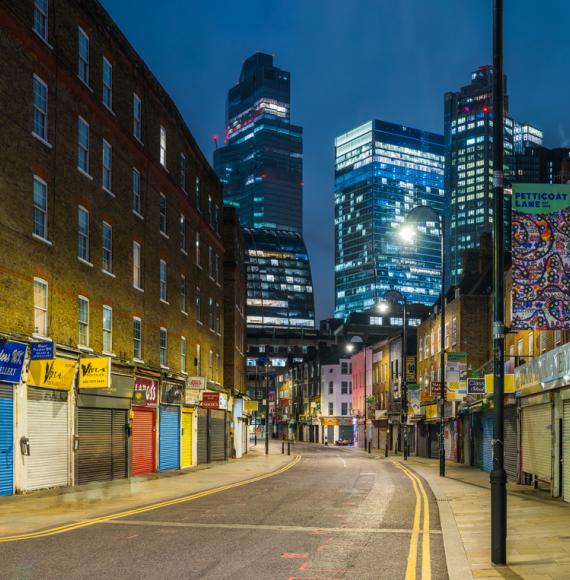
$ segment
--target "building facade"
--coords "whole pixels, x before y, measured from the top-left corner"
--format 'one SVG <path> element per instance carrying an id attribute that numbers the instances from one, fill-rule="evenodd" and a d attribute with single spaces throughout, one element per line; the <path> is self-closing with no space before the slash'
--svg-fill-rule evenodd
<path id="1" fill-rule="evenodd" d="M 353 418 L 352 411 L 352 361 L 346 354 L 339 357 L 331 357 L 321 365 L 321 400 L 320 404 L 322 432 L 321 441 L 329 445 L 333 445 L 339 440 L 352 444 L 354 440 Z"/>
<path id="2" fill-rule="evenodd" d="M 250 228 L 279 228 L 302 233 L 302 128 L 291 123 L 290 73 L 274 66 L 272 55 L 257 53 L 244 61 L 238 83 L 230 89 L 227 100 L 224 145 L 214 151 L 214 167 L 223 184 L 225 204 L 237 208 L 241 225 Z"/>
<path id="3" fill-rule="evenodd" d="M 6 0 L 0 3 L 1 38 L 0 105 L 5 121 L 0 137 L 0 275 L 3 291 L 0 326 L 3 345 L 15 342 L 26 345 L 26 363 L 18 381 L 2 383 L 3 403 L 15 421 L 0 421 L 6 441 L 29 440 L 29 447 L 10 444 L 11 464 L 0 476 L 14 475 L 4 492 L 119 478 L 151 471 L 184 467 L 226 456 L 228 393 L 224 390 L 223 291 L 222 188 L 173 102 L 98 2 Z M 39 368 L 79 369 L 78 377 L 50 389 L 38 376 Z M 79 377 L 99 364 L 110 372 L 99 388 L 79 388 Z M 203 447 L 199 430 L 207 422 L 215 434 L 217 445 Z M 41 471 L 49 467 L 34 462 L 39 455 L 52 458 L 59 471 L 57 475 Z M 209 407 L 202 407 L 201 392 L 211 392 Z M 58 424 L 57 434 L 48 430 Z M 101 447 L 92 445 L 94 435 Z"/>
<path id="4" fill-rule="evenodd" d="M 419 205 L 429 205 L 439 212 L 444 210 L 444 153 L 442 136 L 374 119 L 336 138 L 335 143 L 335 316 L 344 318 L 352 312 L 369 309 L 390 288 L 397 287 L 410 301 L 431 305 L 436 299 L 439 292 L 441 263 L 438 223 L 420 224 L 419 234 L 411 245 L 406 243 L 397 235 L 409 211 Z"/>

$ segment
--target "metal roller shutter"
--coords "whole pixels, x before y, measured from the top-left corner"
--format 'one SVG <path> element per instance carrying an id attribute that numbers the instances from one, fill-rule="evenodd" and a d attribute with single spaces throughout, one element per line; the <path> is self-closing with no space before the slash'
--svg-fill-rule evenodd
<path id="1" fill-rule="evenodd" d="M 494 411 L 484 411 L 482 418 L 482 446 L 481 469 L 486 472 L 492 472 L 492 449 L 493 435 Z"/>
<path id="2" fill-rule="evenodd" d="M 180 408 L 177 406 L 172 406 L 160 405 L 160 412 L 159 455 L 159 470 L 178 469 L 180 464 Z"/>
<path id="3" fill-rule="evenodd" d="M 210 418 L 210 461 L 218 461 L 226 459 L 226 415 L 224 410 L 209 410 Z"/>
<path id="4" fill-rule="evenodd" d="M 208 462 L 208 421 L 207 410 L 199 409 L 198 412 L 198 438 L 197 442 L 198 464 L 204 464 Z"/>
<path id="5" fill-rule="evenodd" d="M 439 458 L 440 438 L 440 424 L 431 423 L 428 424 L 429 436 L 429 457 L 434 458 Z"/>
<path id="6" fill-rule="evenodd" d="M 547 482 L 551 481 L 552 428 L 552 413 L 550 403 L 525 407 L 522 408 L 522 471 L 536 476 L 539 480 Z"/>
<path id="7" fill-rule="evenodd" d="M 483 460 L 482 456 L 483 454 L 483 438 L 482 417 L 482 413 L 474 413 L 472 416 L 472 425 L 473 447 L 473 458 L 472 465 L 476 467 L 482 468 Z"/>
<path id="8" fill-rule="evenodd" d="M 352 426 L 340 426 L 339 429 L 339 439 L 347 440 L 351 442 L 352 444 L 354 434 Z"/>
<path id="9" fill-rule="evenodd" d="M 13 494 L 13 409 L 12 386 L 8 387 L 0 386 L 0 496 Z"/>
<path id="10" fill-rule="evenodd" d="M 182 441 L 181 464 L 182 468 L 188 467 L 192 465 L 192 435 L 193 413 L 191 410 L 183 409 L 182 414 L 182 428 L 181 437 Z"/>
<path id="11" fill-rule="evenodd" d="M 328 426 L 327 429 L 327 436 L 326 434 L 328 444 L 331 445 L 335 443 L 334 439 L 334 430 L 335 430 L 334 426 Z"/>
<path id="12" fill-rule="evenodd" d="M 131 444 L 132 454 L 131 464 L 132 474 L 134 476 L 153 472 L 155 467 L 155 413 L 154 409 L 135 409 L 132 426 Z"/>
<path id="13" fill-rule="evenodd" d="M 562 482 L 562 492 L 564 501 L 570 502 L 570 400 L 566 400 L 563 404 L 562 452 L 563 465 L 562 470 L 563 481 Z"/>
<path id="14" fill-rule="evenodd" d="M 112 410 L 112 469 L 113 479 L 125 478 L 128 476 L 127 447 L 128 442 L 127 435 L 127 412 L 124 410 Z"/>
<path id="15" fill-rule="evenodd" d="M 69 448 L 68 433 L 68 408 L 67 393 L 59 391 L 50 391 L 28 387 L 27 414 L 27 432 L 29 439 L 30 455 L 25 458 L 27 477 L 27 489 L 31 490 L 68 485 Z"/>
<path id="16" fill-rule="evenodd" d="M 505 407 L 504 434 L 504 464 L 507 477 L 509 481 L 518 482 L 518 439 L 517 416 L 517 407 Z"/>

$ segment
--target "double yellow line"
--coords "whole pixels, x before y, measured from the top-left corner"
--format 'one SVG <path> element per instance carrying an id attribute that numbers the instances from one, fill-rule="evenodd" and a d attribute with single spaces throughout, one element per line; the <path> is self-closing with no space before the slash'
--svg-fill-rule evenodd
<path id="1" fill-rule="evenodd" d="M 167 507 L 191 501 L 227 490 L 236 488 L 279 475 L 287 471 L 296 465 L 301 460 L 301 456 L 297 455 L 290 463 L 272 472 L 241 481 L 217 487 L 178 498 L 157 503 L 130 510 L 68 524 L 39 531 L 20 534 L 10 536 L 0 537 L 0 543 L 19 541 L 46 537 L 69 532 L 82 528 L 113 520 L 140 514 Z"/>
<path id="2" fill-rule="evenodd" d="M 423 505 L 422 556 L 421 576 L 422 580 L 431 580 L 430 530 L 430 525 L 429 504 L 426 492 L 422 482 L 412 471 L 399 462 L 395 462 L 395 465 L 405 473 L 407 477 L 411 480 L 416 499 L 413 524 L 407 563 L 405 580 L 416 580 L 416 575 L 421 513 L 422 505 Z"/>

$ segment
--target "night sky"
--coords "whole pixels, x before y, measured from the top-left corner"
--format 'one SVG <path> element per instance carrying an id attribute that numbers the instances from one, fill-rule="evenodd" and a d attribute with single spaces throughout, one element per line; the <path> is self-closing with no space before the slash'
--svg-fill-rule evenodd
<path id="1" fill-rule="evenodd" d="M 258 50 L 275 55 L 275 65 L 292 73 L 292 121 L 304 127 L 304 234 L 312 264 L 318 320 L 330 316 L 334 306 L 333 158 L 335 136 L 373 118 L 443 133 L 443 93 L 469 83 L 471 70 L 491 62 L 491 0 L 161 0 L 101 0 L 108 11 L 177 104 L 208 159 L 212 160 L 213 134 L 223 136 L 226 92 L 237 81 L 243 60 Z M 570 146 L 570 39 L 567 28 L 570 21 L 570 1 L 505 0 L 505 59 L 511 115 L 519 120 L 532 122 L 544 130 L 546 146 Z"/>

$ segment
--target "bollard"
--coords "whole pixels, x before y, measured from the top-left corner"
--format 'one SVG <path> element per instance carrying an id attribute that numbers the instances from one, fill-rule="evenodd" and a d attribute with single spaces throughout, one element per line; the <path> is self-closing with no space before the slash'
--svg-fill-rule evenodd
<path id="1" fill-rule="evenodd" d="M 385 456 L 387 459 L 388 455 L 388 445 L 386 442 L 385 449 Z"/>
<path id="2" fill-rule="evenodd" d="M 371 441 L 368 441 L 368 452 L 370 455 L 371 451 Z"/>
<path id="3" fill-rule="evenodd" d="M 288 441 L 287 444 L 287 454 L 289 457 L 290 453 L 290 441 Z"/>
<path id="4" fill-rule="evenodd" d="M 282 444 L 282 454 L 284 454 L 285 441 L 283 439 Z"/>

